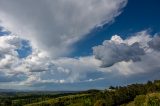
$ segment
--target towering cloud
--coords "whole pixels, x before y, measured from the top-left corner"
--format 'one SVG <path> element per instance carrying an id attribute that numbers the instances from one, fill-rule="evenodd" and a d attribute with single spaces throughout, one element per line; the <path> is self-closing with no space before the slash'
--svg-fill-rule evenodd
<path id="1" fill-rule="evenodd" d="M 33 0 L 0 0 L 0 19 L 1 25 L 6 27 L 7 28 L 12 32 L 18 35 L 31 41 L 32 45 L 37 48 L 48 51 L 48 53 L 55 56 L 60 55 L 65 55 L 69 54 L 72 50 L 71 45 L 72 44 L 83 37 L 93 28 L 97 26 L 102 25 L 115 20 L 113 19 L 121 13 L 121 9 L 126 5 L 127 1 L 128 0 L 71 0 L 37 0 L 39 1 Z"/>

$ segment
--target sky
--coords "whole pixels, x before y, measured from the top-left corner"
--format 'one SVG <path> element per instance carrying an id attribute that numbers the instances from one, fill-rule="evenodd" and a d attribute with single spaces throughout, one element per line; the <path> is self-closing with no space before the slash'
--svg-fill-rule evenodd
<path id="1" fill-rule="evenodd" d="M 142 83 L 151 80 L 159 79 L 160 73 L 160 20 L 160 1 L 158 0 L 81 0 L 38 0 L 40 1 L 32 0 L 0 0 L 0 89 L 36 90 L 76 90 L 99 89 L 104 89 L 110 86 L 121 86 L 133 83 Z"/>

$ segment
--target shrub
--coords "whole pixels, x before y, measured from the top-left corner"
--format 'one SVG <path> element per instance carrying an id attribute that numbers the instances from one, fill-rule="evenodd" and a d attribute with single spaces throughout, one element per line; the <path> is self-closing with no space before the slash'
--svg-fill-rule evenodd
<path id="1" fill-rule="evenodd" d="M 157 96 L 159 95 L 155 95 L 153 96 L 148 98 L 148 100 L 147 105 L 150 106 L 160 106 L 160 97 Z"/>
<path id="2" fill-rule="evenodd" d="M 135 106 L 144 106 L 145 100 L 146 100 L 146 96 L 144 95 L 138 95 L 140 96 L 136 96 L 135 100 L 134 98 L 135 104 Z"/>

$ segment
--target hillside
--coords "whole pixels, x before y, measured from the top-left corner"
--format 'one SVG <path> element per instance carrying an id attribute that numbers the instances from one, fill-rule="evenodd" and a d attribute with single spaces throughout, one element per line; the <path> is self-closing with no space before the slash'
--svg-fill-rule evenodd
<path id="1" fill-rule="evenodd" d="M 46 92 L 40 93 L 17 93 L 10 95 L 9 94 L 0 96 L 0 106 L 121 106 L 160 106 L 160 80 L 156 80 L 152 82 L 150 81 L 149 81 L 145 84 L 133 84 L 126 86 L 119 86 L 115 87 L 111 86 L 110 89 L 102 90 L 92 90 L 70 93 L 58 93 L 60 94 L 52 93 L 44 93 Z"/>

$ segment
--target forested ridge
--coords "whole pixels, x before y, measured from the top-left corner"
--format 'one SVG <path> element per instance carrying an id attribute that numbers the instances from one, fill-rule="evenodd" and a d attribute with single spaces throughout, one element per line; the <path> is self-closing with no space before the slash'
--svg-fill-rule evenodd
<path id="1" fill-rule="evenodd" d="M 160 80 L 156 80 L 154 81 L 149 81 L 145 84 L 133 84 L 125 86 L 115 86 L 117 87 L 110 86 L 109 89 L 103 90 L 91 90 L 78 92 L 68 93 L 47 93 L 43 92 L 39 93 L 40 92 L 35 93 L 29 92 L 31 93 L 12 93 L 14 94 L 8 93 L 1 93 L 0 100 L 0 106 L 121 106 L 160 106 Z"/>

